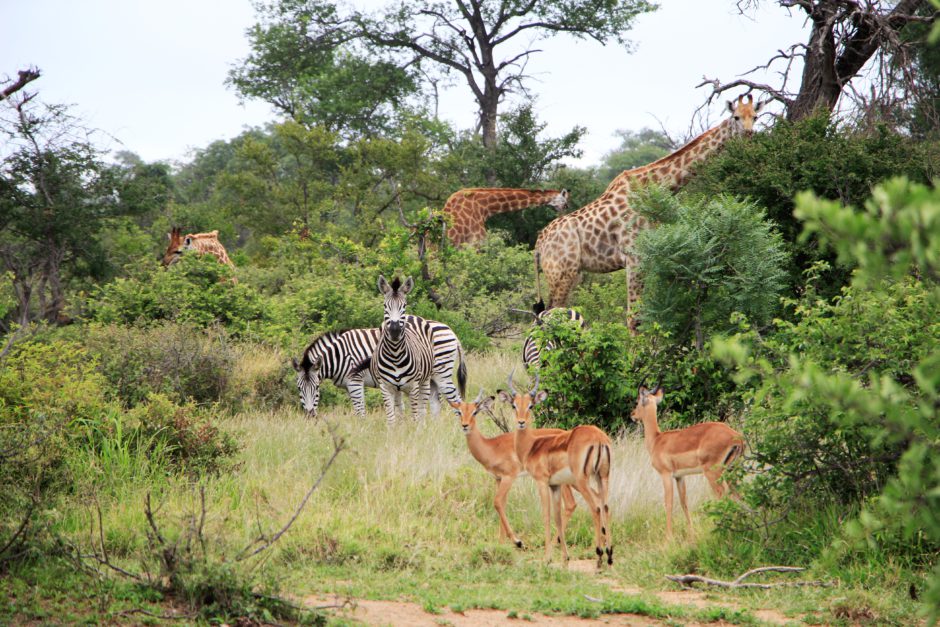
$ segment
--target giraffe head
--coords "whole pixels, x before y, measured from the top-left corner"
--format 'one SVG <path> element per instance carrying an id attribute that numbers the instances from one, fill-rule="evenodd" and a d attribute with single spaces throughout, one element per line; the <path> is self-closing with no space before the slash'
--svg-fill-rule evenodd
<path id="1" fill-rule="evenodd" d="M 407 303 L 407 295 L 414 287 L 414 280 L 410 276 L 403 282 L 396 276 L 391 283 L 388 283 L 384 276 L 380 275 L 377 286 L 384 297 L 384 315 L 382 329 L 383 333 L 387 333 L 393 342 L 398 342 L 404 330 L 404 320 Z"/>
<path id="2" fill-rule="evenodd" d="M 567 208 L 569 202 L 570 192 L 566 189 L 562 189 L 546 203 L 560 213 Z"/>
<path id="3" fill-rule="evenodd" d="M 756 105 L 753 102 L 753 94 L 747 94 L 746 99 L 744 95 L 738 97 L 736 102 L 728 101 L 727 106 L 732 116 L 730 124 L 732 135 L 743 135 L 750 136 L 753 132 L 754 123 L 759 112 L 763 106 L 762 102 L 758 101 Z"/>
<path id="4" fill-rule="evenodd" d="M 168 235 L 169 244 L 166 251 L 162 259 L 162 266 L 168 266 L 178 261 L 184 250 L 184 238 L 179 227 L 172 227 L 171 231 Z"/>

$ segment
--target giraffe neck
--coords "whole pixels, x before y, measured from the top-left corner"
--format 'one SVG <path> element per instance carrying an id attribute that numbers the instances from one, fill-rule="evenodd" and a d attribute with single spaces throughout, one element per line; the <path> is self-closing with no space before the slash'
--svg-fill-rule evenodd
<path id="1" fill-rule="evenodd" d="M 481 199 L 480 204 L 483 214 L 488 217 L 497 214 L 519 210 L 547 203 L 559 194 L 558 190 L 541 190 L 510 189 L 506 190 L 499 190 L 499 193 L 485 199 Z"/>
<path id="2" fill-rule="evenodd" d="M 629 192 L 632 186 L 656 184 L 674 190 L 681 186 L 687 181 L 693 165 L 704 160 L 717 151 L 732 135 L 732 124 L 730 118 L 701 134 L 676 151 L 648 165 L 624 171 L 609 184 L 606 193 L 618 193 Z"/>

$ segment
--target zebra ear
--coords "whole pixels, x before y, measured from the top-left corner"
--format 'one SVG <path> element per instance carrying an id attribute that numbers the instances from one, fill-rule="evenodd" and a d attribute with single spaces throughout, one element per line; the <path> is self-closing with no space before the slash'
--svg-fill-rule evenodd
<path id="1" fill-rule="evenodd" d="M 319 369 L 322 362 L 322 357 L 319 355 L 317 355 L 310 360 L 310 365 L 312 369 L 317 370 Z"/>
<path id="2" fill-rule="evenodd" d="M 295 370 L 299 372 L 301 370 L 301 366 L 300 365 L 295 358 L 292 357 L 291 360 L 292 365 Z"/>
<path id="3" fill-rule="evenodd" d="M 403 295 L 410 293 L 414 286 L 414 282 L 412 277 L 407 277 L 403 284 L 399 289 L 399 293 Z"/>
<path id="4" fill-rule="evenodd" d="M 387 281 L 384 276 L 380 274 L 378 280 L 377 285 L 379 290 L 383 295 L 387 295 L 391 289 Z"/>

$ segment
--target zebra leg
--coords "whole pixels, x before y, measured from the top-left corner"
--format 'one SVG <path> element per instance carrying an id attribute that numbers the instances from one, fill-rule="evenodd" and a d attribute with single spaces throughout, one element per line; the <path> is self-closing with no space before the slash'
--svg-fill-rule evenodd
<path id="1" fill-rule="evenodd" d="M 347 383 L 346 388 L 354 408 L 355 413 L 359 417 L 365 417 L 364 383 L 361 377 L 351 377 Z"/>
<path id="2" fill-rule="evenodd" d="M 395 404 L 397 411 L 399 415 L 404 416 L 405 414 L 404 396 L 401 390 L 395 388 L 393 392 L 394 396 Z"/>
<path id="3" fill-rule="evenodd" d="M 424 420 L 426 413 L 426 407 L 430 390 L 430 384 L 428 380 L 422 382 L 413 384 L 409 392 L 411 403 L 412 416 L 415 421 Z"/>
<path id="4" fill-rule="evenodd" d="M 394 387 L 386 383 L 380 385 L 383 398 L 383 403 L 386 413 L 388 426 L 394 424 L 396 420 L 395 407 L 396 403 L 395 399 L 397 394 L 401 394 Z"/>
<path id="5" fill-rule="evenodd" d="M 441 408 L 441 404 L 440 400 L 441 396 L 440 390 L 436 382 L 432 379 L 430 382 L 429 396 L 430 410 L 432 416 L 436 417 L 440 415 Z"/>

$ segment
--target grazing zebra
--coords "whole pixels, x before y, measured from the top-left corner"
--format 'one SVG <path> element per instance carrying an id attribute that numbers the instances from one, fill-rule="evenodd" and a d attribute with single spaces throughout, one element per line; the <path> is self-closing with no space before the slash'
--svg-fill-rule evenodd
<path id="1" fill-rule="evenodd" d="M 375 349 L 382 329 L 376 328 L 365 328 L 325 333 L 312 341 L 305 350 L 300 362 L 292 358 L 293 367 L 298 372 L 296 381 L 302 405 L 308 416 L 317 417 L 321 382 L 329 378 L 338 387 L 346 388 L 358 416 L 365 416 L 364 387 L 378 387 L 367 368 Z M 430 387 L 431 413 L 437 415 L 440 411 L 440 394 L 444 393 L 448 401 L 459 398 L 455 393 L 452 381 L 457 357 L 461 355 L 459 339 L 449 327 L 442 323 L 430 321 L 435 339 L 435 364 Z M 462 360 L 457 369 L 458 381 L 462 389 L 466 380 L 466 367 Z M 401 408 L 400 393 L 395 403 Z"/>
<path id="2" fill-rule="evenodd" d="M 405 391 L 409 394 L 413 419 L 421 419 L 424 415 L 424 407 L 430 393 L 430 382 L 434 376 L 442 393 L 450 400 L 462 401 L 466 375 L 461 345 L 436 336 L 434 332 L 434 322 L 415 316 L 406 316 L 407 295 L 415 285 L 410 276 L 403 283 L 396 277 L 390 285 L 381 274 L 377 284 L 384 297 L 384 315 L 379 340 L 368 366 L 371 375 L 381 389 L 388 422 L 395 422 L 395 393 Z M 437 355 L 446 351 L 462 362 L 458 374 L 459 391 L 455 390 L 449 378 L 435 377 Z"/>
<path id="3" fill-rule="evenodd" d="M 555 308 L 549 309 L 539 308 L 537 304 L 534 308 L 535 316 L 535 325 L 540 326 L 550 319 L 559 320 L 568 320 L 576 322 L 583 328 L 585 324 L 583 316 L 577 311 L 570 309 Z M 536 370 L 540 368 L 541 362 L 541 354 L 536 340 L 531 330 L 523 343 L 523 361 L 527 370 Z M 548 351 L 554 349 L 554 344 L 549 341 L 545 345 L 543 350 Z"/>

